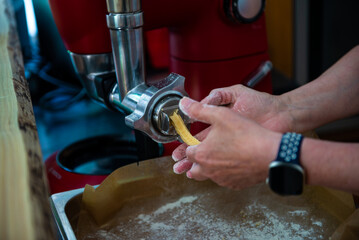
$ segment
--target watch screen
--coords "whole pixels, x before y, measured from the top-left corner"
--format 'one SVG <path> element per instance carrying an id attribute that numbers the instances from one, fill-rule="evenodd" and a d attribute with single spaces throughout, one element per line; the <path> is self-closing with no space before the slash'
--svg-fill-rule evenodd
<path id="1" fill-rule="evenodd" d="M 283 195 L 298 195 L 302 193 L 303 187 L 303 173 L 299 171 L 298 170 L 298 169 L 287 166 L 275 166 L 277 167 L 270 168 L 269 175 L 269 185 L 272 190 L 277 193 Z"/>

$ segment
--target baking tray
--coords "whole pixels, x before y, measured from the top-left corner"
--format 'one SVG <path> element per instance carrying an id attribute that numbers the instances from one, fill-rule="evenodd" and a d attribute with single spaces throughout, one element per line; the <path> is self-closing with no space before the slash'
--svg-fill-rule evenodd
<path id="1" fill-rule="evenodd" d="M 264 183 L 239 191 L 233 191 L 218 186 L 209 181 L 199 182 L 187 179 L 183 176 L 176 175 L 171 172 L 172 160 L 163 158 L 152 162 L 133 164 L 122 168 L 127 178 L 145 171 L 147 173 L 155 171 L 148 180 L 159 174 L 165 177 L 161 180 L 156 179 L 156 184 L 165 184 L 166 191 L 175 191 L 170 193 L 131 202 L 132 209 L 126 211 L 126 205 L 114 218 L 111 229 L 108 225 L 99 228 L 100 234 L 93 230 L 95 225 L 92 223 L 88 224 L 91 239 L 114 236 L 118 239 L 254 239 L 285 239 L 289 237 L 298 237 L 298 239 L 328 239 L 336 229 L 355 209 L 351 194 L 349 194 L 319 187 L 306 187 L 303 194 L 298 197 L 282 197 L 272 193 Z M 53 213 L 60 233 L 63 239 L 76 239 L 77 229 L 77 223 L 80 214 L 83 189 L 78 189 L 52 195 L 50 199 Z M 173 185 L 178 190 L 168 189 Z M 182 204 L 180 208 L 175 208 L 178 204 Z"/>
<path id="2" fill-rule="evenodd" d="M 50 197 L 50 203 L 53 215 L 54 215 L 55 221 L 62 239 L 67 240 L 76 240 L 76 237 L 70 222 L 70 220 L 75 219 L 79 213 L 81 206 L 81 200 L 82 194 L 84 190 L 83 188 L 54 194 Z"/>

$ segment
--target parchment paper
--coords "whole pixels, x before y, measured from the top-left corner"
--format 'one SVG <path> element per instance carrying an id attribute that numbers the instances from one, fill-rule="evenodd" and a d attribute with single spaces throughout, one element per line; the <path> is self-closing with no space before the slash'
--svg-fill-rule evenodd
<path id="1" fill-rule="evenodd" d="M 172 173 L 173 160 L 167 157 L 149 160 L 118 169 L 103 182 L 96 190 L 89 186 L 85 188 L 83 195 L 83 208 L 80 214 L 76 231 L 77 239 L 328 239 L 340 229 L 348 229 L 340 224 L 353 223 L 348 218 L 354 211 L 354 203 L 351 195 L 346 193 L 319 187 L 306 187 L 303 194 L 297 197 L 281 197 L 271 192 L 266 184 L 262 184 L 239 191 L 233 191 L 218 186 L 210 181 L 199 182 L 188 179 L 182 175 L 176 175 Z"/>

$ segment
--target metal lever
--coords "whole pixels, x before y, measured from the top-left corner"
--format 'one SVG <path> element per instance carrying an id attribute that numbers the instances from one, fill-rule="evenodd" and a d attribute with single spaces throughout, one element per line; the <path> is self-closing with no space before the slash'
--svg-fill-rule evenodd
<path id="1" fill-rule="evenodd" d="M 248 86 L 246 87 L 254 88 L 260 81 L 264 79 L 265 76 L 272 70 L 273 66 L 273 65 L 270 60 L 263 62 L 257 69 L 256 71 L 251 74 L 248 78 L 250 80 L 245 81 L 244 85 Z"/>

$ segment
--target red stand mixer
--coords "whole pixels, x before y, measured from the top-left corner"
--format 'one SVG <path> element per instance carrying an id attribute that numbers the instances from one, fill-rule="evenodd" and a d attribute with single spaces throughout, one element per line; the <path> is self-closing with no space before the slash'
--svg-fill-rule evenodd
<path id="1" fill-rule="evenodd" d="M 265 0 L 106 0 L 94 0 L 90 1 L 82 0 L 49 0 L 54 19 L 76 70 L 86 91 L 92 99 L 108 108 L 126 113 L 126 125 L 145 133 L 156 142 L 169 143 L 179 139 L 169 120 L 169 115 L 178 108 L 178 103 L 181 98 L 188 95 L 197 100 L 201 100 L 213 89 L 241 83 L 261 91 L 271 92 L 271 83 L 269 73 L 272 66 L 268 59 L 264 11 Z M 168 27 L 169 68 L 172 73 L 167 77 L 154 81 L 146 81 L 144 57 L 144 47 L 152 44 L 144 44 L 143 31 Z M 173 146 L 166 144 L 164 155 L 171 154 Z M 200 127 L 192 126 L 193 132 L 198 132 Z M 188 125 L 189 120 L 182 114 Z"/>

